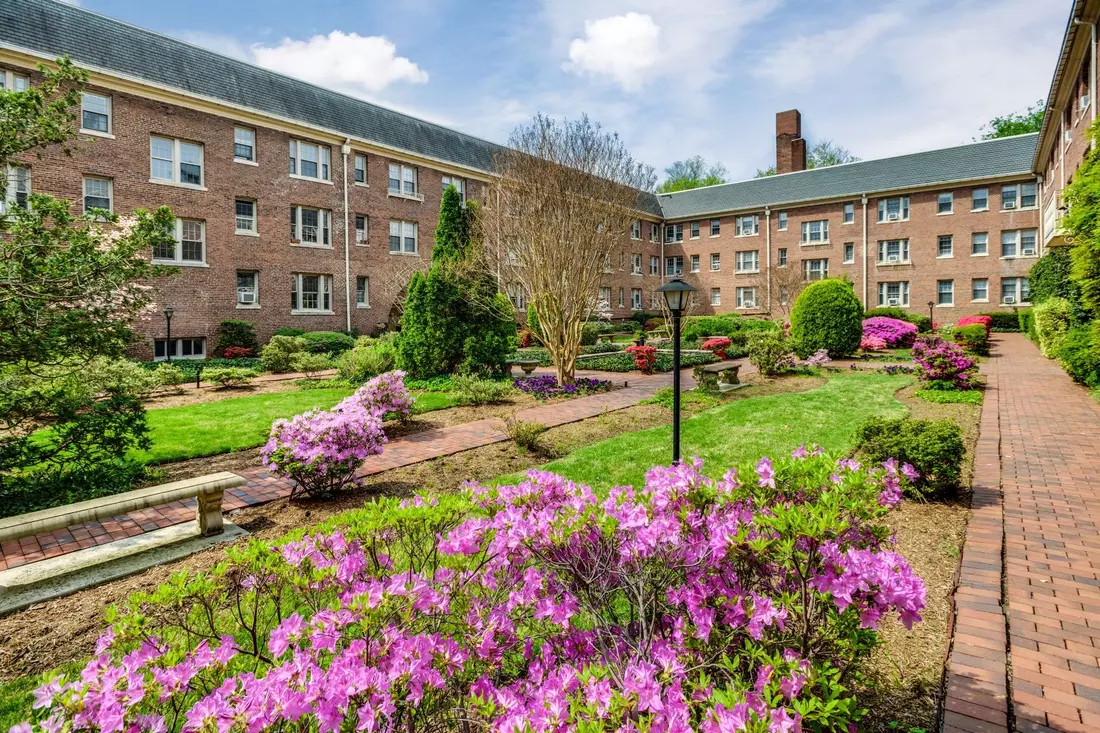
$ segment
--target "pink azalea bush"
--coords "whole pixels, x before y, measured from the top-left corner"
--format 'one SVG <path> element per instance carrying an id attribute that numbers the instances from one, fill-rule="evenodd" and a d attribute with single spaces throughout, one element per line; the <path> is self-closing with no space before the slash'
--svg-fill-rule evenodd
<path id="1" fill-rule="evenodd" d="M 918 328 L 916 324 L 893 318 L 879 316 L 863 320 L 863 338 L 873 337 L 882 339 L 889 348 L 908 348 L 912 346 L 917 336 Z"/>
<path id="2" fill-rule="evenodd" d="M 960 318 L 957 324 L 959 328 L 969 325 L 982 325 L 985 327 L 987 336 L 988 337 L 992 329 L 992 317 L 987 315 L 978 315 L 976 316 L 967 316 Z"/>
<path id="3" fill-rule="evenodd" d="M 355 481 L 355 472 L 369 456 L 381 454 L 386 438 L 382 426 L 386 413 L 395 413 L 401 417 L 407 417 L 414 402 L 403 382 L 404 372 L 394 371 L 373 378 L 356 392 L 339 403 L 331 410 L 312 410 L 289 419 L 277 420 L 272 426 L 269 439 L 261 451 L 264 464 L 274 473 L 294 480 L 291 499 L 301 494 L 316 495 L 339 490 Z"/>
<path id="4" fill-rule="evenodd" d="M 708 339 L 701 344 L 701 348 L 712 352 L 717 357 L 723 360 L 727 358 L 726 350 L 731 346 L 731 340 L 726 337 L 716 337 Z"/>
<path id="5" fill-rule="evenodd" d="M 870 336 L 865 333 L 861 340 L 860 349 L 864 351 L 869 351 L 873 352 L 886 350 L 887 346 L 887 342 L 882 338 L 877 336 Z"/>
<path id="6" fill-rule="evenodd" d="M 34 721 L 18 726 L 22 732 L 148 733 L 283 730 L 402 732 L 463 729 L 463 720 L 495 733 L 565 733 L 578 730 L 726 733 L 849 729 L 862 712 L 851 693 L 884 619 L 896 613 L 907 627 L 918 621 L 925 602 L 925 586 L 895 550 L 884 519 L 915 472 L 890 460 L 872 467 L 826 457 L 819 448 L 799 447 L 789 459 L 760 461 L 712 480 L 701 473 L 701 461 L 650 469 L 641 488 L 617 487 L 604 496 L 552 473 L 533 471 L 518 486 L 466 486 L 466 495 L 378 501 L 339 524 L 340 530 L 303 535 L 275 549 L 259 541 L 229 551 L 231 561 L 209 573 L 180 577 L 153 593 L 133 597 L 99 639 L 94 656 L 77 678 L 52 678 L 35 692 Z"/>
<path id="7" fill-rule="evenodd" d="M 913 347 L 913 358 L 917 371 L 918 378 L 926 389 L 951 389 L 966 390 L 974 387 L 977 369 L 975 361 L 967 355 L 960 346 L 935 335 L 928 335 L 918 338 Z"/>

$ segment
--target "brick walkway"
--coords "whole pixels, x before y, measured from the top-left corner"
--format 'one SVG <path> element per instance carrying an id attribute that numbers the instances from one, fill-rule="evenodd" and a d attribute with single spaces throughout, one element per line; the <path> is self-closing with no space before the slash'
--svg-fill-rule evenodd
<path id="1" fill-rule="evenodd" d="M 0 543 L 0 571 L 166 527 L 195 520 L 195 501 L 187 500 L 137 511 L 121 516 Z M 381 455 L 369 459 L 357 475 L 367 476 L 463 451 L 508 440 L 500 419 L 491 418 L 408 435 L 388 443 Z M 669 373 L 647 376 L 627 374 L 628 387 L 614 391 L 526 409 L 516 413 L 519 419 L 540 422 L 550 427 L 578 421 L 632 406 L 672 383 Z M 291 485 L 289 481 L 270 475 L 262 466 L 238 472 L 249 481 L 245 486 L 227 491 L 223 500 L 223 509 L 227 512 L 289 496 Z M 681 376 L 685 390 L 694 384 L 686 369 Z M 578 376 L 600 376 L 607 379 L 609 374 L 579 371 Z M 755 371 L 746 363 L 742 368 L 742 374 Z"/>
<path id="2" fill-rule="evenodd" d="M 983 368 L 989 379 L 975 469 L 973 512 L 968 528 L 956 600 L 954 642 L 950 658 L 944 730 L 983 733 L 992 730 L 1100 732 L 1100 519 L 1100 407 L 1052 361 L 1044 359 L 1020 334 L 998 336 L 994 355 Z"/>

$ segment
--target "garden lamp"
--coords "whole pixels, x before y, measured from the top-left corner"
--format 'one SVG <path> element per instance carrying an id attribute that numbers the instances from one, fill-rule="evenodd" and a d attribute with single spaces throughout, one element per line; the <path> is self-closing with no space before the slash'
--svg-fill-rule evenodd
<path id="1" fill-rule="evenodd" d="M 935 302 L 930 300 L 927 305 L 929 306 L 930 320 L 933 325 L 929 327 L 934 327 L 934 310 Z"/>
<path id="2" fill-rule="evenodd" d="M 681 343 L 680 326 L 681 316 L 687 305 L 690 294 L 697 289 L 677 277 L 662 285 L 657 290 L 664 296 L 666 304 L 672 316 L 673 324 L 673 414 L 672 431 L 673 453 L 673 464 L 678 464 L 680 460 L 680 350 Z"/>
<path id="3" fill-rule="evenodd" d="M 163 309 L 163 314 L 166 320 L 167 328 L 165 348 L 166 361 L 170 363 L 171 359 L 171 354 L 174 349 L 171 339 L 171 320 L 175 310 L 169 306 Z"/>

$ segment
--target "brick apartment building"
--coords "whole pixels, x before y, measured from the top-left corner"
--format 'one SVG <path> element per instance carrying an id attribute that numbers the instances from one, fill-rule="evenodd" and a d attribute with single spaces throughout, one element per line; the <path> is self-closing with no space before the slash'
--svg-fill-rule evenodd
<path id="1" fill-rule="evenodd" d="M 412 271 L 428 266 L 443 188 L 453 183 L 470 199 L 485 195 L 492 180 L 494 144 L 52 0 L 0 0 L 0 84 L 9 89 L 35 82 L 34 64 L 65 54 L 91 73 L 81 112 L 79 142 L 72 156 L 30 157 L 7 172 L 9 207 L 34 190 L 121 213 L 167 204 L 177 216 L 177 246 L 152 257 L 180 268 L 177 275 L 157 283 L 157 305 L 173 307 L 172 344 L 166 344 L 161 318 L 141 324 L 146 356 L 203 356 L 219 322 L 230 317 L 253 321 L 262 339 L 279 327 L 372 331 L 392 322 L 395 302 Z M 668 276 L 680 274 L 699 289 L 699 311 L 782 315 L 799 280 L 846 275 L 867 306 L 894 305 L 924 313 L 931 301 L 939 321 L 1027 303 L 1027 272 L 1044 247 L 1039 214 L 1043 193 L 1034 166 L 1038 136 L 1034 134 L 809 171 L 797 110 L 777 114 L 777 176 L 641 198 L 637 220 L 606 268 L 600 296 L 617 319 L 653 307 L 657 288 Z M 525 294 L 501 283 L 519 309 Z"/>

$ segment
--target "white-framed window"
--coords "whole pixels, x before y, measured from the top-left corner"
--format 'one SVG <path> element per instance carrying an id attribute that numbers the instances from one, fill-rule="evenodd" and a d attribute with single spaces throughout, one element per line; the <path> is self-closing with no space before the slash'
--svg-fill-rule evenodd
<path id="1" fill-rule="evenodd" d="M 526 291 L 522 283 L 514 282 L 506 284 L 505 288 L 507 296 L 515 309 L 522 311 L 526 309 Z"/>
<path id="2" fill-rule="evenodd" d="M 26 209 L 28 205 L 28 199 L 31 192 L 31 174 L 28 168 L 21 166 L 10 166 L 7 170 L 6 181 L 6 188 L 3 195 L 0 199 L 0 215 L 5 215 L 14 207 Z"/>
<path id="3" fill-rule="evenodd" d="M 976 188 L 972 190 L 972 211 L 986 211 L 989 207 L 989 192 L 988 188 Z"/>
<path id="4" fill-rule="evenodd" d="M 692 221 L 689 225 L 691 239 L 698 239 L 700 236 L 700 223 L 697 221 Z"/>
<path id="5" fill-rule="evenodd" d="M 239 127 L 234 127 L 234 160 L 253 163 L 256 162 L 255 137 L 255 130 L 251 128 Z"/>
<path id="6" fill-rule="evenodd" d="M 828 258 L 824 259 L 809 259 L 803 261 L 803 271 L 804 279 L 808 281 L 822 280 L 828 277 Z"/>
<path id="7" fill-rule="evenodd" d="M 759 250 L 752 250 L 750 251 L 740 251 L 735 253 L 735 271 L 738 273 L 753 273 L 759 271 Z"/>
<path id="8" fill-rule="evenodd" d="M 1033 183 L 1025 183 L 1020 185 L 1020 204 L 1021 208 L 1035 208 L 1037 205 L 1037 184 Z"/>
<path id="9" fill-rule="evenodd" d="M 953 257 L 953 235 L 939 235 L 937 241 L 937 258 L 949 258 Z"/>
<path id="10" fill-rule="evenodd" d="M 701 268 L 700 259 L 700 255 L 696 254 L 692 254 L 690 257 L 690 273 L 696 273 L 700 272 L 700 266 Z"/>
<path id="11" fill-rule="evenodd" d="M 357 308 L 370 308 L 369 293 L 369 277 L 360 275 L 356 277 L 356 283 L 355 300 Z"/>
<path id="12" fill-rule="evenodd" d="M 937 280 L 937 305 L 944 306 L 950 306 L 954 304 L 954 284 L 953 280 Z"/>
<path id="13" fill-rule="evenodd" d="M 1001 278 L 1001 303 L 1007 305 L 1030 304 L 1029 281 L 1027 277 Z"/>
<path id="14" fill-rule="evenodd" d="M 200 188 L 204 183 L 204 157 L 202 144 L 184 141 L 177 139 L 152 136 L 150 145 L 151 157 L 151 179 L 155 182 L 162 182 L 176 185 Z"/>
<path id="15" fill-rule="evenodd" d="M 292 277 L 292 300 L 291 307 L 292 313 L 314 312 L 327 313 L 332 311 L 332 275 L 301 273 L 294 273 Z"/>
<path id="16" fill-rule="evenodd" d="M 710 269 L 715 272 L 721 270 L 721 258 L 720 253 L 711 253 L 710 258 Z"/>
<path id="17" fill-rule="evenodd" d="M 642 255 L 639 253 L 633 253 L 631 256 L 631 269 L 632 275 L 642 275 L 643 273 Z"/>
<path id="18" fill-rule="evenodd" d="M 106 135 L 111 134 L 111 112 L 112 106 L 111 97 L 90 92 L 83 92 L 81 96 L 81 132 L 88 132 Z"/>
<path id="19" fill-rule="evenodd" d="M 1018 189 L 1016 185 L 1007 185 L 1001 187 L 1001 192 L 1002 210 L 1010 210 L 1018 208 L 1019 203 L 1018 198 Z"/>
<path id="20" fill-rule="evenodd" d="M 1034 183 L 1026 183 L 1002 186 L 1001 192 L 1002 202 L 1002 210 L 1010 210 L 1018 208 L 1033 208 L 1037 206 L 1037 185 Z"/>
<path id="21" fill-rule="evenodd" d="M 909 240 L 883 240 L 878 243 L 878 264 L 897 264 L 910 262 L 910 249 Z"/>
<path id="22" fill-rule="evenodd" d="M 459 194 L 462 203 L 465 204 L 467 200 L 466 195 L 466 180 L 462 178 L 450 176 L 442 176 L 442 190 L 445 191 L 448 185 L 454 186 Z"/>
<path id="23" fill-rule="evenodd" d="M 679 224 L 670 224 L 665 226 L 665 243 L 677 243 L 683 241 L 683 223 Z"/>
<path id="24" fill-rule="evenodd" d="M 1024 257 L 1033 257 L 1037 255 L 1037 229 L 1024 229 L 1022 230 L 1010 230 L 1002 232 L 1002 251 L 1001 256 L 1005 258 Z"/>
<path id="25" fill-rule="evenodd" d="M 736 308 L 743 309 L 755 308 L 757 303 L 757 291 L 756 287 L 736 287 Z"/>
<path id="26" fill-rule="evenodd" d="M 778 231 L 786 231 L 788 227 L 788 213 L 785 211 L 779 211 L 778 214 Z"/>
<path id="27" fill-rule="evenodd" d="M 972 302 L 988 302 L 989 292 L 989 280 L 986 278 L 976 278 L 972 280 Z"/>
<path id="28" fill-rule="evenodd" d="M 642 227 L 640 219 L 634 219 L 631 224 L 630 234 L 631 240 L 641 240 L 641 235 Z"/>
<path id="29" fill-rule="evenodd" d="M 0 70 L 0 89 L 18 92 L 26 91 L 29 87 L 29 79 L 27 76 L 10 71 Z"/>
<path id="30" fill-rule="evenodd" d="M 637 311 L 642 309 L 642 290 L 639 288 L 631 288 L 631 309 Z"/>
<path id="31" fill-rule="evenodd" d="M 356 245 L 366 245 L 368 242 L 368 232 L 369 220 L 368 216 L 360 214 L 355 214 L 355 241 Z"/>
<path id="32" fill-rule="evenodd" d="M 205 265 L 205 222 L 200 220 L 184 219 L 177 218 L 175 222 L 174 241 L 154 245 L 152 256 L 154 263 L 159 264 L 188 265 Z"/>
<path id="33" fill-rule="evenodd" d="M 787 266 L 788 260 L 788 253 L 787 248 L 778 248 L 778 266 L 783 267 Z"/>
<path id="34" fill-rule="evenodd" d="M 854 223 L 854 203 L 849 202 L 844 204 L 843 213 L 843 224 L 849 224 Z"/>
<path id="35" fill-rule="evenodd" d="M 330 148 L 326 145 L 322 145 L 291 139 L 289 143 L 289 173 L 293 176 L 326 181 L 330 181 Z"/>
<path id="36" fill-rule="evenodd" d="M 329 210 L 298 206 L 291 206 L 290 211 L 290 230 L 292 243 L 308 246 L 331 248 L 331 215 Z"/>
<path id="37" fill-rule="evenodd" d="M 355 184 L 367 186 L 367 156 L 364 154 L 355 154 L 354 159 L 353 179 Z"/>
<path id="38" fill-rule="evenodd" d="M 246 271 L 238 270 L 236 274 L 236 303 L 238 307 L 258 307 L 258 273 L 255 271 Z"/>
<path id="39" fill-rule="evenodd" d="M 759 232 L 759 215 L 746 215 L 744 216 L 739 216 L 735 218 L 735 236 L 756 236 Z"/>
<path id="40" fill-rule="evenodd" d="M 102 209 L 113 212 L 113 182 L 110 178 L 90 177 L 83 177 L 83 195 L 84 211 L 87 212 L 92 209 Z"/>
<path id="41" fill-rule="evenodd" d="M 719 287 L 715 287 L 710 289 L 710 305 L 716 307 L 721 305 L 721 291 Z"/>
<path id="42" fill-rule="evenodd" d="M 197 360 L 205 358 L 205 338 L 179 338 L 170 340 L 162 339 L 154 339 L 154 361 L 164 361 L 170 353 L 172 359 L 182 359 Z"/>
<path id="43" fill-rule="evenodd" d="M 953 213 L 953 192 L 946 192 L 938 194 L 937 202 L 937 214 L 949 214 Z"/>
<path id="44" fill-rule="evenodd" d="M 417 222 L 397 220 L 391 220 L 389 224 L 389 250 L 391 254 L 418 255 L 418 227 Z"/>
<path id="45" fill-rule="evenodd" d="M 613 266 L 611 257 L 610 253 L 605 254 L 602 270 L 605 273 L 611 273 L 613 270 Z"/>
<path id="46" fill-rule="evenodd" d="M 235 233 L 252 234 L 257 233 L 256 201 L 247 199 L 235 199 Z"/>
<path id="47" fill-rule="evenodd" d="M 418 169 L 413 166 L 406 166 L 390 162 L 388 166 L 388 192 L 393 195 L 418 198 Z"/>
<path id="48" fill-rule="evenodd" d="M 983 256 L 988 255 L 988 233 L 984 232 L 977 232 L 972 234 L 972 256 Z"/>
<path id="49" fill-rule="evenodd" d="M 898 282 L 880 282 L 878 285 L 878 306 L 890 306 L 909 307 L 910 282 L 906 281 Z"/>
<path id="50" fill-rule="evenodd" d="M 878 222 L 882 223 L 908 220 L 910 212 L 909 196 L 878 199 Z"/>
<path id="51" fill-rule="evenodd" d="M 610 286 L 602 286 L 598 288 L 597 309 L 602 311 L 611 308 L 612 291 Z"/>
<path id="52" fill-rule="evenodd" d="M 649 274 L 652 276 L 658 276 L 660 273 L 660 258 L 657 256 L 651 256 L 649 263 Z"/>
<path id="53" fill-rule="evenodd" d="M 819 244 L 828 243 L 829 239 L 829 231 L 828 220 L 816 220 L 802 223 L 802 233 L 801 240 L 803 244 Z"/>
<path id="54" fill-rule="evenodd" d="M 720 230 L 721 224 L 720 219 L 715 218 L 710 221 L 710 237 L 716 237 L 720 236 Z"/>
<path id="55" fill-rule="evenodd" d="M 655 223 L 650 223 L 650 242 L 658 242 L 659 238 L 659 224 Z"/>
<path id="56" fill-rule="evenodd" d="M 843 264 L 852 264 L 855 260 L 855 246 L 853 242 L 844 242 L 843 257 Z"/>
<path id="57" fill-rule="evenodd" d="M 670 256 L 665 258 L 665 276 L 675 276 L 683 274 L 683 256 Z"/>

